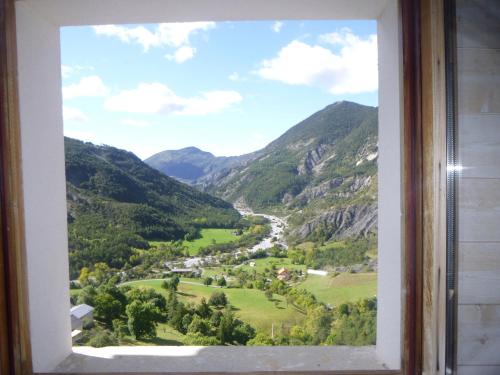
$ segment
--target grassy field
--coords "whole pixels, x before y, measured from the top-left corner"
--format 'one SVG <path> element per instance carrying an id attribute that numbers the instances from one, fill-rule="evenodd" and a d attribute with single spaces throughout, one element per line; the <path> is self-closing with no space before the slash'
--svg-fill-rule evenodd
<path id="1" fill-rule="evenodd" d="M 319 301 L 336 306 L 348 301 L 356 301 L 363 298 L 372 297 L 377 294 L 377 273 L 359 273 L 355 274 L 347 273 L 343 273 L 335 277 L 325 276 L 308 275 L 307 279 L 298 286 L 311 292 L 317 297 Z"/>
<path id="2" fill-rule="evenodd" d="M 284 258 L 268 257 L 254 260 L 251 260 L 251 262 L 255 262 L 255 266 L 251 267 L 249 264 L 245 264 L 238 267 L 245 271 L 250 272 L 255 271 L 259 273 L 263 272 L 265 268 L 272 269 L 273 264 L 276 270 L 283 267 L 290 269 L 299 269 L 305 271 L 306 266 L 302 265 L 298 265 L 292 264 L 290 258 Z M 223 268 L 234 268 L 234 266 L 223 266 L 219 267 L 207 267 L 203 268 L 203 277 L 212 277 L 221 275 L 225 273 Z"/>
<path id="3" fill-rule="evenodd" d="M 231 289 L 223 288 L 222 290 L 226 295 L 235 310 L 235 314 L 244 321 L 249 323 L 258 330 L 270 334 L 272 324 L 278 325 L 282 323 L 290 325 L 300 322 L 304 316 L 291 306 L 287 306 L 286 302 L 282 296 L 274 295 L 273 301 L 269 301 L 264 295 L 263 291 L 252 289 Z M 211 294 L 218 289 L 201 285 L 186 284 L 181 282 L 178 289 L 178 296 L 181 301 L 186 302 L 199 302 L 203 296 L 208 300 Z M 127 283 L 126 285 L 150 287 L 166 295 L 166 291 L 161 288 L 161 280 L 144 280 Z M 199 279 L 182 279 L 182 281 L 195 282 L 200 282 Z M 172 339 L 169 335 L 165 338 Z"/>
<path id="4" fill-rule="evenodd" d="M 278 269 L 284 267 L 288 269 L 299 269 L 305 271 L 306 267 L 305 265 L 298 265 L 292 264 L 291 259 L 287 258 L 282 258 L 268 257 L 266 258 L 262 258 L 254 260 L 255 264 L 255 267 L 251 267 L 248 265 L 244 265 L 240 267 L 246 271 L 250 271 L 255 270 L 260 273 L 264 271 L 265 268 L 271 269 L 273 265 Z"/>
<path id="5" fill-rule="evenodd" d="M 235 240 L 239 237 L 234 234 L 235 229 L 227 229 L 210 228 L 206 229 L 201 229 L 201 238 L 191 241 L 184 241 L 183 245 L 187 247 L 189 252 L 190 256 L 194 256 L 198 255 L 200 249 L 207 246 L 212 244 L 215 240 L 216 243 L 228 243 Z M 158 245 L 167 242 L 150 241 L 151 246 Z"/>

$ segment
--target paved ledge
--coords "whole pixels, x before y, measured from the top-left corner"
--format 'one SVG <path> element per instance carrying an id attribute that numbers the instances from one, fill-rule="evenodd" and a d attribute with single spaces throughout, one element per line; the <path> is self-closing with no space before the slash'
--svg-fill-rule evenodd
<path id="1" fill-rule="evenodd" d="M 60 364 L 54 371 L 58 373 L 124 373 L 142 372 L 153 373 L 167 373 L 208 372 L 212 373 L 286 371 L 290 372 L 325 371 L 388 370 L 377 358 L 375 351 L 375 346 L 357 347 L 335 346 L 256 347 L 230 346 L 197 347 L 193 346 L 129 346 L 119 347 L 93 348 L 89 347 L 73 347 L 73 353 Z"/>

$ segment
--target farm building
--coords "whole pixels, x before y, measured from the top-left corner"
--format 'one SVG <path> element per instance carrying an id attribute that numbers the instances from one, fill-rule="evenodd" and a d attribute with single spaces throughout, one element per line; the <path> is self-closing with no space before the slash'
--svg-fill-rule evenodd
<path id="1" fill-rule="evenodd" d="M 290 278 L 290 274 L 289 270 L 285 268 L 282 268 L 278 270 L 277 274 L 277 278 L 282 281 L 286 281 Z"/>
<path id="2" fill-rule="evenodd" d="M 71 327 L 71 334 L 73 343 L 79 340 L 82 334 L 83 324 L 84 319 L 93 320 L 93 314 L 94 308 L 86 304 L 81 304 L 76 306 L 75 306 L 70 309 Z"/>

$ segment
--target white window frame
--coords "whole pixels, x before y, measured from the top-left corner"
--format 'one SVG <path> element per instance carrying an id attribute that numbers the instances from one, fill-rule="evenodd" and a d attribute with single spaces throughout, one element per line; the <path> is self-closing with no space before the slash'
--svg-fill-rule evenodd
<path id="1" fill-rule="evenodd" d="M 81 372 L 92 371 L 96 372 L 145 371 L 149 372 L 296 371 L 312 371 L 400 369 L 402 353 L 402 252 L 402 75 L 399 4 L 397 0 L 80 0 L 17 0 L 16 5 L 18 74 L 27 265 L 29 310 L 32 354 L 34 372 L 50 372 L 63 362 L 66 369 Z M 379 233 L 377 343 L 375 347 L 269 347 L 265 348 L 251 347 L 123 347 L 99 349 L 87 348 L 72 348 L 69 313 L 67 222 L 61 84 L 60 27 L 81 25 L 205 21 L 272 20 L 277 19 L 372 19 L 377 21 L 379 60 L 379 204 L 378 211 Z"/>

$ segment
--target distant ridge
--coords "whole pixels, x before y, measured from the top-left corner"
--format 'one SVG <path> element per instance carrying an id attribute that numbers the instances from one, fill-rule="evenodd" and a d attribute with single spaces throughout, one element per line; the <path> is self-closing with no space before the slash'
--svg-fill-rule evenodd
<path id="1" fill-rule="evenodd" d="M 270 211 L 289 218 L 291 228 L 289 236 L 298 240 L 312 239 L 316 240 L 320 237 L 325 239 L 362 236 L 375 231 L 377 223 L 377 174 L 378 108 L 347 101 L 340 101 L 327 106 L 295 125 L 264 148 L 254 153 L 236 157 L 220 158 L 195 148 L 161 152 L 146 160 L 149 165 L 173 177 L 197 186 L 200 190 L 209 192 L 230 202 L 242 202 L 256 211 Z"/>
<path id="2" fill-rule="evenodd" d="M 212 153 L 198 149 L 200 148 L 191 146 L 177 150 L 168 150 L 160 152 L 144 160 L 145 163 L 171 177 L 175 178 L 180 181 L 192 185 L 203 184 L 214 176 L 242 163 L 249 159 L 249 156 L 216 157 Z"/>

